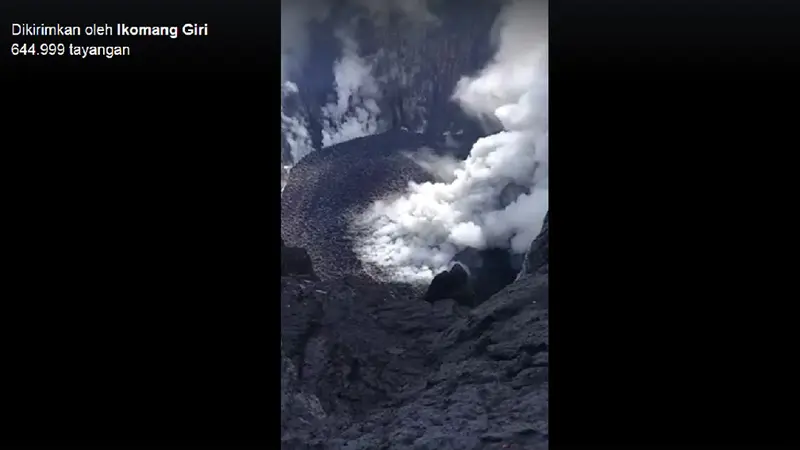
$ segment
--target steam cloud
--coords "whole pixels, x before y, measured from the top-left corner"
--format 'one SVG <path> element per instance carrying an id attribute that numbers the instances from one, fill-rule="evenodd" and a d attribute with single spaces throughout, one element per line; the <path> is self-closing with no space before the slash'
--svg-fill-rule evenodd
<path id="1" fill-rule="evenodd" d="M 373 72 L 375 67 L 373 59 L 359 55 L 359 46 L 354 37 L 353 22 L 336 28 L 336 36 L 342 44 L 342 56 L 334 65 L 336 100 L 323 108 L 326 123 L 323 130 L 323 147 L 329 146 L 377 133 L 382 129 L 381 111 L 379 105 L 381 90 Z M 365 10 L 374 27 L 379 28 L 386 25 L 390 16 L 395 14 L 406 19 L 412 24 L 424 26 L 437 23 L 438 19 L 428 9 L 427 0 L 349 0 L 352 4 Z"/>
<path id="2" fill-rule="evenodd" d="M 548 104 L 547 5 L 528 0 L 516 0 L 506 6 L 498 18 L 495 27 L 498 48 L 493 61 L 476 76 L 464 78 L 457 85 L 454 96 L 464 110 L 479 118 L 492 120 L 502 127 L 502 131 L 476 141 L 467 160 L 460 162 L 449 178 L 433 183 L 411 184 L 404 195 L 375 203 L 353 226 L 360 237 L 356 250 L 363 261 L 400 280 L 414 282 L 427 281 L 447 266 L 454 254 L 465 247 L 484 248 L 509 248 L 516 253 L 523 253 L 539 231 L 548 206 Z M 502 202 L 514 186 L 523 193 L 509 203 Z M 437 165 L 427 161 L 439 171 L 445 163 Z"/>
<path id="3" fill-rule="evenodd" d="M 380 109 L 377 102 L 380 96 L 380 91 L 372 73 L 372 66 L 363 58 L 359 56 L 357 43 L 348 30 L 344 29 L 338 29 L 336 35 L 342 43 L 343 51 L 342 57 L 334 63 L 334 73 L 337 101 L 323 107 L 323 114 L 327 120 L 322 133 L 323 146 L 326 147 L 357 138 L 373 134 L 378 131 Z"/>
<path id="4" fill-rule="evenodd" d="M 300 111 L 296 109 L 292 115 L 287 113 L 283 103 L 298 95 L 298 88 L 293 82 L 285 81 L 282 87 L 281 124 L 282 133 L 285 143 L 288 147 L 290 159 L 282 166 L 281 191 L 285 186 L 289 172 L 294 164 L 312 151 L 313 151 L 313 143 L 308 128 L 308 118 Z"/>
<path id="5" fill-rule="evenodd" d="M 281 0 L 281 82 L 282 86 L 281 123 L 282 134 L 286 144 L 289 148 L 290 161 L 282 161 L 281 184 L 281 191 L 285 187 L 288 175 L 292 166 L 314 149 L 308 129 L 308 118 L 295 108 L 288 111 L 284 104 L 288 101 L 299 96 L 298 85 L 289 80 L 302 69 L 309 52 L 310 38 L 308 32 L 308 25 L 313 21 L 322 21 L 329 15 L 328 2 L 321 0 Z"/>
<path id="6" fill-rule="evenodd" d="M 379 105 L 381 89 L 373 74 L 374 65 L 370 59 L 359 54 L 359 47 L 354 37 L 354 21 L 339 24 L 336 28 L 336 38 L 342 43 L 342 55 L 334 64 L 333 70 L 335 82 L 336 100 L 322 107 L 324 120 L 322 132 L 322 145 L 326 147 L 382 131 Z M 311 23 L 324 21 L 331 16 L 330 2 L 325 0 L 281 0 L 281 75 L 283 99 L 299 95 L 297 84 L 291 81 L 292 77 L 300 73 L 310 53 L 310 39 L 308 28 Z M 397 14 L 415 24 L 429 25 L 439 21 L 428 9 L 427 0 L 348 0 L 349 5 L 360 7 L 376 28 L 384 25 L 392 14 Z M 308 118 L 296 111 L 287 112 L 282 103 L 281 115 L 283 135 L 291 155 L 291 161 L 286 161 L 282 169 L 282 189 L 292 165 L 314 150 L 308 129 Z"/>

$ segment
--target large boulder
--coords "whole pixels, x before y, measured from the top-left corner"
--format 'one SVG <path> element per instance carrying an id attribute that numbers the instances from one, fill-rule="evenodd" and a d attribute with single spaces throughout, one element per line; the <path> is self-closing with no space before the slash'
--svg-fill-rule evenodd
<path id="1" fill-rule="evenodd" d="M 447 298 L 454 299 L 460 304 L 471 307 L 477 306 L 515 280 L 518 272 L 513 266 L 510 253 L 503 249 L 492 249 L 478 250 L 471 247 L 456 254 L 451 261 L 451 268 L 436 275 L 430 284 L 424 297 L 425 301 L 435 301 Z"/>
<path id="2" fill-rule="evenodd" d="M 469 274 L 462 265 L 457 263 L 453 265 L 451 269 L 442 272 L 436 275 L 429 286 L 423 299 L 428 302 L 433 302 L 446 299 L 453 299 L 458 303 L 465 306 L 472 307 L 476 305 L 476 297 L 471 285 Z"/>
<path id="3" fill-rule="evenodd" d="M 516 278 L 518 271 L 514 269 L 510 252 L 505 249 L 490 249 L 478 250 L 471 247 L 456 254 L 453 258 L 451 263 L 458 263 L 464 265 L 467 269 L 475 299 L 475 305 L 482 303 L 508 285 Z"/>

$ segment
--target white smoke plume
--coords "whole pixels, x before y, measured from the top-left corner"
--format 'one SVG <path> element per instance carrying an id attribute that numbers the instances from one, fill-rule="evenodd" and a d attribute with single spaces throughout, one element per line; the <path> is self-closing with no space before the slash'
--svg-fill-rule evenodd
<path id="1" fill-rule="evenodd" d="M 282 112 L 281 114 L 282 126 L 290 151 L 293 163 L 295 163 L 310 153 L 313 149 L 310 135 L 308 131 L 308 123 L 305 117 L 298 115 L 291 117 L 286 115 Z"/>
<path id="2" fill-rule="evenodd" d="M 359 46 L 350 31 L 344 28 L 339 28 L 336 33 L 338 38 L 342 44 L 342 57 L 334 63 L 334 72 L 336 96 L 336 101 L 323 107 L 323 114 L 327 122 L 323 128 L 322 135 L 323 146 L 326 147 L 357 138 L 374 134 L 379 130 L 380 123 L 379 119 L 380 109 L 377 102 L 380 97 L 380 90 L 376 81 L 372 74 L 372 65 L 365 59 L 359 56 Z"/>
<path id="3" fill-rule="evenodd" d="M 336 101 L 323 107 L 323 114 L 326 119 L 322 138 L 324 147 L 377 133 L 382 130 L 381 111 L 379 105 L 381 98 L 381 80 L 376 79 L 374 72 L 376 59 L 382 56 L 380 52 L 375 55 L 361 55 L 359 46 L 354 36 L 357 18 L 367 17 L 374 28 L 379 29 L 388 25 L 390 17 L 395 16 L 406 20 L 407 24 L 414 26 L 430 26 L 438 23 L 438 18 L 428 9 L 428 0 L 349 0 L 350 4 L 361 8 L 367 14 L 354 17 L 349 23 L 340 25 L 336 31 L 336 36 L 342 44 L 342 57 L 334 63 Z"/>
<path id="4" fill-rule="evenodd" d="M 284 102 L 298 96 L 298 88 L 296 84 L 289 81 L 285 81 L 282 86 L 281 125 L 282 134 L 289 151 L 290 159 L 284 162 L 282 167 L 281 190 L 285 187 L 290 170 L 298 161 L 313 151 L 313 143 L 308 128 L 308 120 L 302 111 L 295 110 L 290 114 L 284 107 Z"/>
<path id="5" fill-rule="evenodd" d="M 334 2 L 330 0 L 281 0 L 281 81 L 291 80 L 292 76 L 302 69 L 310 50 L 310 38 L 307 27 L 313 22 L 321 22 L 327 19 L 331 14 L 331 7 Z M 347 0 L 349 4 L 360 7 L 366 12 L 366 16 L 374 26 L 378 27 L 385 23 L 393 13 L 407 19 L 409 23 L 427 25 L 438 23 L 438 18 L 428 9 L 428 0 Z"/>
<path id="6" fill-rule="evenodd" d="M 361 8 L 362 13 L 346 23 L 340 23 L 336 29 L 336 38 L 342 43 L 342 56 L 335 63 L 333 68 L 335 81 L 336 100 L 323 107 L 324 122 L 322 133 L 322 143 L 324 147 L 380 132 L 381 128 L 379 101 L 381 89 L 373 74 L 374 65 L 370 59 L 359 54 L 359 46 L 354 37 L 354 26 L 360 16 L 368 18 L 375 28 L 379 28 L 388 23 L 390 16 L 395 15 L 407 19 L 408 23 L 426 26 L 439 22 L 428 8 L 428 0 L 349 0 L 347 3 Z M 330 0 L 281 0 L 281 75 L 285 91 L 288 82 L 296 94 L 297 85 L 290 82 L 293 75 L 298 74 L 309 55 L 310 38 L 308 32 L 309 25 L 315 21 L 322 22 L 330 16 Z M 312 149 L 305 118 L 282 114 L 282 126 L 290 146 L 294 165 Z"/>
<path id="7" fill-rule="evenodd" d="M 291 167 L 314 149 L 308 129 L 308 121 L 306 117 L 297 111 L 287 112 L 283 105 L 285 101 L 293 97 L 298 97 L 298 85 L 289 80 L 301 71 L 310 51 L 310 38 L 307 27 L 314 21 L 321 21 L 328 17 L 329 11 L 329 2 L 325 0 L 281 0 L 281 87 L 282 91 L 281 118 L 281 128 L 283 136 L 289 148 L 291 160 L 282 162 L 281 173 L 281 192 L 285 187 Z"/>
<path id="8" fill-rule="evenodd" d="M 427 147 L 423 147 L 415 152 L 405 152 L 403 155 L 412 160 L 429 174 L 437 181 L 448 183 L 455 181 L 456 170 L 461 166 L 461 161 L 449 155 L 442 156 L 438 155 L 431 149 Z"/>
<path id="9" fill-rule="evenodd" d="M 438 272 L 445 269 L 455 253 L 468 246 L 480 249 L 492 247 L 508 248 L 517 253 L 523 253 L 538 232 L 548 207 L 548 120 L 547 7 L 543 2 L 516 0 L 506 6 L 496 22 L 497 51 L 492 62 L 475 77 L 461 79 L 453 96 L 464 109 L 477 117 L 490 117 L 502 126 L 502 131 L 476 141 L 468 158 L 454 170 L 451 181 L 417 184 L 411 183 L 406 194 L 375 203 L 353 226 L 360 236 L 356 250 L 364 262 L 399 280 L 414 282 L 428 281 Z M 528 191 L 506 206 L 501 203 L 503 193 L 509 185 L 524 186 Z"/>

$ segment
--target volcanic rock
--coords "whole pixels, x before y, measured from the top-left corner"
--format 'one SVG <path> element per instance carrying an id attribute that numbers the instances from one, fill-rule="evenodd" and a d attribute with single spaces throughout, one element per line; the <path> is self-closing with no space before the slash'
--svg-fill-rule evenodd
<path id="1" fill-rule="evenodd" d="M 470 309 L 449 298 L 427 303 L 405 285 L 382 284 L 365 277 L 349 275 L 338 279 L 319 281 L 287 276 L 281 278 L 282 449 L 547 449 L 548 374 L 549 354 L 548 320 L 549 286 L 547 272 L 541 270 L 547 259 L 535 258 L 528 260 L 530 274 L 506 286 L 482 304 Z M 537 239 L 536 249 L 547 248 L 546 228 Z"/>
<path id="2" fill-rule="evenodd" d="M 508 250 L 502 249 L 490 249 L 478 250 L 471 247 L 456 254 L 450 264 L 459 263 L 467 268 L 474 297 L 474 305 L 480 304 L 509 284 L 513 282 L 518 273 L 514 268 L 512 262 L 512 256 Z"/>
<path id="3" fill-rule="evenodd" d="M 461 264 L 454 264 L 452 268 L 436 275 L 429 286 L 423 299 L 428 302 L 433 302 L 445 299 L 454 299 L 458 304 L 470 307 L 475 306 L 476 298 L 471 285 L 468 273 Z"/>
<path id="4" fill-rule="evenodd" d="M 549 211 L 545 216 L 542 227 L 538 235 L 531 244 L 525 256 L 522 268 L 517 279 L 527 276 L 538 274 L 547 274 L 549 270 Z"/>

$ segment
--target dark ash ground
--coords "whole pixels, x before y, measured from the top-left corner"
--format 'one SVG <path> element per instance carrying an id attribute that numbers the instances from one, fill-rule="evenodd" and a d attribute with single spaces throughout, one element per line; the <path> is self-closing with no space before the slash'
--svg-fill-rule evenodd
<path id="1" fill-rule="evenodd" d="M 352 275 L 321 282 L 311 273 L 307 257 L 296 249 L 284 251 L 281 305 L 281 401 L 282 449 L 547 449 L 548 374 L 548 222 L 532 245 L 519 279 L 473 309 L 449 299 L 427 302 L 411 289 L 401 285 L 381 284 L 363 276 Z"/>

